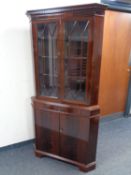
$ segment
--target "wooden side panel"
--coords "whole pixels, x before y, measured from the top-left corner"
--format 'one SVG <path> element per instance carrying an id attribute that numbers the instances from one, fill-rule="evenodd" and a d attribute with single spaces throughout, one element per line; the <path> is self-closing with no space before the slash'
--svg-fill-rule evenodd
<path id="1" fill-rule="evenodd" d="M 88 163 L 95 162 L 96 158 L 97 143 L 98 131 L 99 124 L 99 120 L 100 116 L 98 115 L 94 116 L 90 118 L 90 123 L 89 138 L 88 153 Z"/>
<path id="2" fill-rule="evenodd" d="M 106 11 L 104 27 L 103 51 L 102 56 L 101 74 L 100 79 L 99 101 L 99 103 L 102 115 L 105 115 L 118 112 L 122 112 L 124 111 L 127 93 L 128 83 L 129 78 L 128 65 L 129 55 L 131 47 L 131 14 L 119 12 L 110 11 Z"/>
<path id="3" fill-rule="evenodd" d="M 51 111 L 44 110 L 35 108 L 35 121 L 36 139 L 36 149 L 42 151 L 58 155 L 59 153 L 59 113 L 58 113 Z"/>
<path id="4" fill-rule="evenodd" d="M 91 105 L 99 104 L 98 103 L 98 98 L 99 86 L 100 70 L 101 63 L 102 47 L 103 32 L 103 28 L 104 16 L 100 15 L 95 15 L 94 18 L 94 27 L 93 31 L 94 29 L 93 40 L 94 40 L 93 47 L 93 49 L 92 63 L 91 68 L 92 66 L 91 72 L 91 84 L 92 82 L 91 89 Z"/>

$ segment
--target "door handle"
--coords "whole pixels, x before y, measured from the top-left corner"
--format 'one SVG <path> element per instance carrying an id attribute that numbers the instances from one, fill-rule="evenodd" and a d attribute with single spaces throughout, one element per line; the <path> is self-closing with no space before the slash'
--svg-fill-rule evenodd
<path id="1" fill-rule="evenodd" d="M 128 66 L 131 66 L 131 48 L 130 50 L 129 59 Z"/>
<path id="2" fill-rule="evenodd" d="M 127 72 L 131 72 L 131 68 L 130 70 L 128 67 Z"/>
<path id="3" fill-rule="evenodd" d="M 64 132 L 63 131 L 63 128 L 60 128 L 60 133 Z"/>

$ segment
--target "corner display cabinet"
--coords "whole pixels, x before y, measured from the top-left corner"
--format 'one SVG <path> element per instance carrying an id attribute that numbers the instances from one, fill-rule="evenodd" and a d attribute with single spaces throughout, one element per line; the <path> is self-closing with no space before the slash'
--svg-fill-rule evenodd
<path id="1" fill-rule="evenodd" d="M 31 19 L 33 42 L 35 70 L 36 92 L 36 96 L 32 98 L 35 120 L 35 133 L 36 137 L 35 144 L 35 153 L 37 157 L 49 156 L 78 166 L 81 171 L 88 171 L 94 169 L 96 165 L 96 152 L 98 129 L 100 109 L 99 111 L 98 101 L 99 79 L 101 60 L 103 25 L 105 6 L 98 4 L 89 4 L 85 5 L 75 6 L 28 11 L 27 14 Z"/>

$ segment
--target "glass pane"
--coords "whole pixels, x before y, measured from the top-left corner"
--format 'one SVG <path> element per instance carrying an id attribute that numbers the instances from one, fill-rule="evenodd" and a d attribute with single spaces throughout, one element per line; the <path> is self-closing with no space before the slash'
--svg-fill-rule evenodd
<path id="1" fill-rule="evenodd" d="M 67 21 L 69 22 L 65 22 L 65 30 L 64 43 L 65 51 L 64 60 L 64 64 L 65 90 L 65 97 L 66 99 L 77 100 L 83 101 L 86 100 L 86 71 L 88 57 L 87 59 L 88 38 L 88 29 L 89 21 Z"/>
<path id="2" fill-rule="evenodd" d="M 43 91 L 41 91 L 41 95 L 44 96 L 55 96 L 55 94 L 59 93 L 57 92 L 58 90 L 58 85 L 57 81 L 58 83 L 58 78 L 54 76 L 44 75 L 39 77 L 41 78 L 40 79 L 41 89 L 43 89 Z"/>
<path id="3" fill-rule="evenodd" d="M 58 95 L 58 86 L 59 88 L 58 81 L 58 66 L 57 47 L 57 24 L 54 22 L 50 23 L 44 24 L 38 24 L 37 28 L 38 34 L 38 50 L 39 66 L 38 70 L 39 70 L 40 91 L 40 95 L 47 96 L 52 96 L 57 97 Z"/>

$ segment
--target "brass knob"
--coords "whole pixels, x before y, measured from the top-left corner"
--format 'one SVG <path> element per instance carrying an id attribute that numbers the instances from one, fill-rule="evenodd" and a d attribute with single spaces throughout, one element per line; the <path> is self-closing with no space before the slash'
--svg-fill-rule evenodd
<path id="1" fill-rule="evenodd" d="M 63 128 L 60 128 L 60 133 L 64 132 L 63 131 Z"/>

